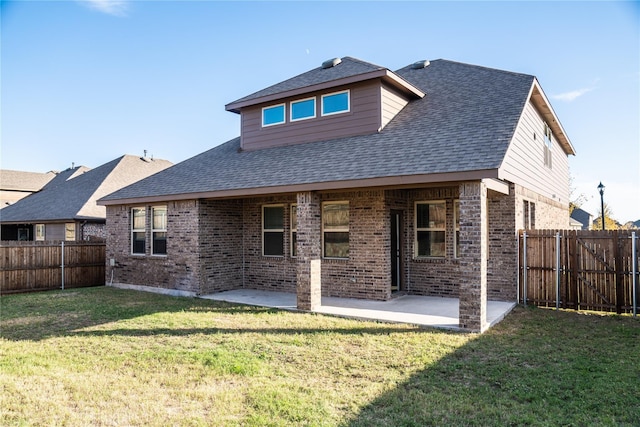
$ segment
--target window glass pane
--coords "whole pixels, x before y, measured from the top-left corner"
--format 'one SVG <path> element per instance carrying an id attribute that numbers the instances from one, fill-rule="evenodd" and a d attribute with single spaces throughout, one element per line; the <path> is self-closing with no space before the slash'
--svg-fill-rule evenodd
<path id="1" fill-rule="evenodd" d="M 417 231 L 418 256 L 439 257 L 445 257 L 445 231 Z"/>
<path id="2" fill-rule="evenodd" d="M 154 232 L 153 235 L 153 254 L 166 254 L 166 232 Z"/>
<path id="3" fill-rule="evenodd" d="M 295 231 L 297 230 L 297 207 L 298 206 L 294 205 L 292 206 L 291 207 L 291 229 Z"/>
<path id="4" fill-rule="evenodd" d="M 327 204 L 323 205 L 323 222 L 324 230 L 343 230 L 349 227 L 349 207 L 348 203 L 342 203 L 340 204 Z"/>
<path id="5" fill-rule="evenodd" d="M 285 227 L 283 225 L 284 213 L 284 207 L 280 206 L 274 207 L 268 207 L 264 206 L 264 230 L 274 229 L 281 230 Z"/>
<path id="6" fill-rule="evenodd" d="M 43 224 L 37 224 L 36 227 L 36 240 L 40 240 L 40 241 L 45 239 L 45 225 Z"/>
<path id="7" fill-rule="evenodd" d="M 299 101 L 291 103 L 291 120 L 297 120 L 313 117 L 315 116 L 315 99 L 309 99 L 307 100 Z"/>
<path id="8" fill-rule="evenodd" d="M 341 112 L 348 111 L 349 109 L 349 92 L 343 92 L 341 93 L 333 94 L 331 95 L 323 96 L 322 101 L 322 114 L 324 115 Z"/>
<path id="9" fill-rule="evenodd" d="M 324 257 L 333 258 L 348 258 L 349 254 L 349 232 L 324 232 Z"/>
<path id="10" fill-rule="evenodd" d="M 65 240 L 69 241 L 71 240 L 75 240 L 75 223 L 66 223 L 65 226 Z"/>
<path id="11" fill-rule="evenodd" d="M 145 228 L 145 209 L 143 208 L 135 208 L 131 211 L 133 211 L 133 220 L 132 225 L 133 229 L 138 230 L 144 230 Z"/>
<path id="12" fill-rule="evenodd" d="M 283 240 L 284 234 L 283 232 L 264 232 L 264 255 L 269 256 L 283 256 L 284 238 Z"/>
<path id="13" fill-rule="evenodd" d="M 418 204 L 416 208 L 416 212 L 417 228 L 445 228 L 446 214 L 446 207 L 445 203 L 436 203 L 428 204 Z"/>
<path id="14" fill-rule="evenodd" d="M 153 229 L 160 230 L 166 230 L 167 226 L 167 211 L 166 207 L 157 207 L 153 209 Z"/>
<path id="15" fill-rule="evenodd" d="M 296 233 L 295 231 L 291 233 L 291 249 L 292 255 L 293 257 L 297 256 L 297 231 Z"/>
<path id="16" fill-rule="evenodd" d="M 144 254 L 145 252 L 145 233 L 143 232 L 134 232 L 132 238 L 132 253 L 137 254 Z"/>
<path id="17" fill-rule="evenodd" d="M 271 125 L 275 124 L 284 123 L 285 119 L 285 109 L 284 105 L 275 106 L 263 109 L 263 126 Z"/>

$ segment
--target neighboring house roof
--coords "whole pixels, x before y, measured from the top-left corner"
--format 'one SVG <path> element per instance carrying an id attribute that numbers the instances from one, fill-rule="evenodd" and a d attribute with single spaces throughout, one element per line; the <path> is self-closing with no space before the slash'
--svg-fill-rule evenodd
<path id="1" fill-rule="evenodd" d="M 581 223 L 583 229 L 588 229 L 592 225 L 593 215 L 579 208 L 574 208 L 570 216 L 573 219 Z"/>
<path id="2" fill-rule="evenodd" d="M 130 155 L 125 155 L 94 169 L 82 166 L 60 172 L 41 191 L 32 194 L 0 211 L 0 223 L 19 223 L 44 222 L 62 220 L 78 220 L 87 219 L 96 220 L 105 219 L 106 213 L 104 206 L 97 206 L 96 201 L 103 196 L 171 166 L 170 162 L 158 159 L 152 160 Z"/>
<path id="3" fill-rule="evenodd" d="M 0 170 L 0 190 L 23 191 L 37 191 L 44 187 L 48 182 L 56 176 L 56 173 L 52 171 L 45 173 L 29 172 L 10 170 Z"/>
<path id="4" fill-rule="evenodd" d="M 443 60 L 434 60 L 425 68 L 406 67 L 392 73 L 427 96 L 411 101 L 380 133 L 250 151 L 240 151 L 240 138 L 234 139 L 172 167 L 157 175 L 120 190 L 102 199 L 100 203 L 107 204 L 194 198 L 256 195 L 278 192 L 365 187 L 376 185 L 396 185 L 492 178 L 496 178 L 525 106 L 534 92 L 543 97 L 533 76 Z M 316 69 L 229 104 L 226 108 L 233 111 L 236 105 L 270 96 L 289 95 L 291 90 L 315 83 L 320 69 Z M 346 64 L 344 75 L 349 76 L 380 70 L 376 66 L 349 59 L 335 70 Z M 573 154 L 573 148 L 560 131 L 565 141 L 564 147 L 567 154 Z M 547 114 L 553 114 L 549 106 Z"/>
<path id="5" fill-rule="evenodd" d="M 569 223 L 570 230 L 571 229 L 583 229 L 583 223 L 574 219 L 575 218 L 570 218 Z"/>

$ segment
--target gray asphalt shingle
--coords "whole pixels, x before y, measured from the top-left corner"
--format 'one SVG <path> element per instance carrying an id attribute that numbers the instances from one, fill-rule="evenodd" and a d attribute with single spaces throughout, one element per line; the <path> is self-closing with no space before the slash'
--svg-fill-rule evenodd
<path id="1" fill-rule="evenodd" d="M 240 151 L 240 139 L 236 138 L 174 166 L 152 177 L 120 190 L 103 199 L 110 200 L 155 196 L 167 196 L 195 193 L 348 180 L 496 169 L 501 165 L 534 81 L 533 76 L 442 60 L 436 60 L 424 69 L 414 69 L 408 66 L 395 73 L 427 94 L 425 97 L 411 102 L 379 133 L 247 152 Z M 319 71 L 316 69 L 266 89 L 265 91 L 282 91 L 298 85 L 317 81 Z M 370 66 L 348 61 L 355 67 L 362 67 L 361 72 L 371 71 Z M 265 95 L 263 90 L 242 99 Z"/>
<path id="2" fill-rule="evenodd" d="M 171 163 L 165 160 L 158 160 L 148 161 L 135 156 L 125 155 L 93 169 L 82 166 L 60 172 L 40 191 L 32 194 L 7 207 L 0 210 L 0 222 L 23 222 L 48 221 L 78 219 L 104 219 L 106 215 L 105 207 L 96 205 L 97 199 L 116 190 L 169 167 Z"/>

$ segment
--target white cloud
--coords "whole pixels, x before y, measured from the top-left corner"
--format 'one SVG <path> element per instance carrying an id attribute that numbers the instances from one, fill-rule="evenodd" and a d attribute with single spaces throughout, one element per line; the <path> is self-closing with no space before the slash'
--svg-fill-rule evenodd
<path id="1" fill-rule="evenodd" d="M 80 3 L 90 8 L 106 14 L 117 16 L 126 16 L 128 8 L 128 0 L 79 0 Z"/>
<path id="2" fill-rule="evenodd" d="M 593 88 L 583 88 L 581 89 L 580 89 L 564 93 L 555 95 L 552 96 L 553 99 L 569 102 L 573 101 L 579 97 L 593 90 Z"/>

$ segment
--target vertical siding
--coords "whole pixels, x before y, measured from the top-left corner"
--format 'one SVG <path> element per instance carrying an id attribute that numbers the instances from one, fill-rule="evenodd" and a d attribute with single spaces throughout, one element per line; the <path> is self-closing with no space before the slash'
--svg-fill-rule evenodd
<path id="1" fill-rule="evenodd" d="M 537 193 L 553 200 L 563 205 L 569 205 L 569 181 L 568 158 L 553 135 L 552 154 L 552 169 L 544 166 L 544 121 L 530 101 L 525 108 L 523 115 L 517 129 L 513 140 L 506 154 L 501 170 L 501 177 L 515 183 L 523 186 Z"/>
<path id="2" fill-rule="evenodd" d="M 65 223 L 60 224 L 58 223 L 56 224 L 45 224 L 45 240 L 65 240 Z"/>
<path id="3" fill-rule="evenodd" d="M 355 85 L 307 94 L 246 108 L 242 110 L 241 127 L 241 147 L 245 150 L 253 150 L 300 143 L 304 143 L 343 137 L 376 133 L 381 127 L 381 111 L 380 80 L 375 80 Z M 321 95 L 340 91 L 350 89 L 350 112 L 343 113 L 321 117 Z M 294 122 L 290 122 L 290 102 L 310 97 L 316 97 L 316 117 Z M 261 117 L 263 107 L 282 103 L 286 104 L 285 124 L 263 127 Z"/>
<path id="4" fill-rule="evenodd" d="M 381 126 L 380 130 L 386 126 L 408 103 L 408 100 L 390 88 L 382 84 L 381 90 L 382 112 L 381 110 L 382 118 Z"/>

